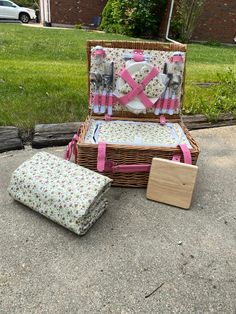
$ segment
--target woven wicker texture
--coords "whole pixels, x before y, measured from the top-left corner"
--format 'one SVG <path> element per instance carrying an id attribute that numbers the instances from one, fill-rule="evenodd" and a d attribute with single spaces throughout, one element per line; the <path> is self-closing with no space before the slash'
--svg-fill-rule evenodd
<path id="1" fill-rule="evenodd" d="M 153 157 L 157 157 L 171 160 L 174 154 L 179 154 L 181 157 L 181 162 L 183 162 L 183 156 L 180 148 L 138 146 L 116 145 L 107 145 L 107 149 L 106 154 L 107 160 L 111 160 L 121 165 L 124 164 L 151 164 Z M 87 46 L 88 60 L 88 69 L 90 69 L 91 47 L 98 45 L 105 47 L 150 50 L 175 51 L 179 51 L 186 52 L 186 45 L 168 43 L 148 42 L 105 41 L 89 41 Z M 96 119 L 102 119 L 102 117 L 93 115 L 88 117 L 81 129 L 78 146 L 78 154 L 76 162 L 82 166 L 84 166 L 92 170 L 97 170 L 97 161 L 98 145 L 94 144 L 84 144 L 84 139 L 89 126 L 89 122 L 91 118 Z M 113 179 L 113 186 L 134 187 L 146 187 L 148 182 L 149 173 L 139 172 L 133 173 L 103 173 Z M 149 122 L 154 122 L 159 123 L 159 118 L 152 113 L 136 115 L 130 112 L 122 110 L 114 113 L 116 114 L 110 119 L 115 120 L 123 120 Z M 185 126 L 181 121 L 181 116 L 177 114 L 178 115 L 165 115 L 168 122 L 179 122 L 192 147 L 191 152 L 193 164 L 196 164 L 199 153 L 199 147 L 195 140 L 194 140 Z"/>

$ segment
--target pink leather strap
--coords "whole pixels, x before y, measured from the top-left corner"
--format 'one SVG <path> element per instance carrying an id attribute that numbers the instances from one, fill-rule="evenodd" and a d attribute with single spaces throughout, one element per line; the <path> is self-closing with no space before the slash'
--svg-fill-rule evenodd
<path id="1" fill-rule="evenodd" d="M 133 60 L 136 62 L 141 62 L 145 60 L 143 52 L 145 51 L 142 50 L 134 50 L 133 56 Z"/>
<path id="2" fill-rule="evenodd" d="M 192 164 L 192 158 L 191 153 L 189 149 L 186 144 L 181 144 L 179 145 L 182 151 L 184 158 L 184 163 L 187 164 Z"/>
<path id="3" fill-rule="evenodd" d="M 95 57 L 98 55 L 103 57 L 104 59 L 106 55 L 106 54 L 104 50 L 102 48 L 100 49 L 96 49 L 94 50 L 96 51 L 92 52 L 92 56 Z"/>
<path id="4" fill-rule="evenodd" d="M 124 105 L 125 105 L 131 101 L 136 97 L 139 97 L 142 102 L 146 108 L 150 108 L 154 105 L 153 104 L 147 96 L 145 95 L 144 90 L 145 88 L 149 83 L 159 72 L 157 68 L 153 67 L 149 74 L 145 77 L 143 81 L 139 84 L 133 79 L 127 69 L 123 69 L 120 74 L 121 78 L 129 84 L 132 89 L 130 92 L 123 96 L 119 98 L 120 103 Z"/>
<path id="5" fill-rule="evenodd" d="M 131 164 L 119 165 L 113 161 L 107 160 L 106 159 L 106 142 L 98 143 L 97 169 L 100 172 L 104 172 L 123 173 L 144 172 L 149 172 L 152 165 L 148 164 Z M 188 148 L 186 144 L 183 144 L 179 145 L 184 157 L 184 163 L 188 164 L 192 164 L 192 160 L 190 151 Z M 172 159 L 174 161 L 180 162 L 180 156 L 179 154 L 175 154 Z"/>
<path id="6" fill-rule="evenodd" d="M 110 115 L 109 114 L 105 114 L 104 119 L 106 121 L 111 121 L 112 119 Z"/>
<path id="7" fill-rule="evenodd" d="M 72 140 L 68 145 L 66 150 L 64 154 L 64 159 L 69 161 L 71 159 L 72 153 L 76 156 L 75 157 L 77 156 L 77 143 L 79 139 L 79 134 L 75 134 L 72 139 Z"/>
<path id="8" fill-rule="evenodd" d="M 120 173 L 124 173 L 143 172 L 149 172 L 151 167 L 151 165 L 149 164 L 134 164 L 118 165 L 117 163 L 107 160 L 105 166 L 105 172 Z"/>
<path id="9" fill-rule="evenodd" d="M 142 85 L 146 87 L 153 78 L 157 75 L 158 75 L 159 71 L 156 67 L 153 67 L 151 71 L 149 73 L 143 80 L 141 83 Z"/>
<path id="10" fill-rule="evenodd" d="M 183 62 L 183 56 L 179 55 L 175 55 L 171 57 L 170 60 L 172 62 Z"/>
<path id="11" fill-rule="evenodd" d="M 119 165 L 116 163 L 112 161 L 107 161 L 106 158 L 106 142 L 102 142 L 98 144 L 98 148 L 97 165 L 97 170 L 100 172 L 104 172 L 123 173 L 142 172 L 149 172 L 150 170 L 151 165 L 149 164 L 137 164 L 123 165 Z"/>
<path id="12" fill-rule="evenodd" d="M 186 144 L 180 144 L 179 146 L 182 151 L 184 159 L 184 163 L 186 164 L 190 164 L 191 166 L 192 162 L 192 158 L 191 153 L 189 149 Z M 173 158 L 172 159 L 173 161 L 180 162 L 180 158 L 181 158 L 179 154 L 174 154 Z"/>
<path id="13" fill-rule="evenodd" d="M 98 144 L 98 148 L 97 165 L 97 170 L 100 172 L 104 172 L 105 168 L 106 158 L 106 143 L 104 142 L 102 142 Z"/>
<path id="14" fill-rule="evenodd" d="M 164 115 L 161 115 L 160 118 L 160 123 L 161 125 L 165 125 L 166 123 L 166 119 Z"/>
<path id="15" fill-rule="evenodd" d="M 172 161 L 179 162 L 180 162 L 181 156 L 176 154 L 174 154 L 172 160 Z"/>
<path id="16" fill-rule="evenodd" d="M 151 165 L 149 164 L 129 164 L 127 165 L 117 165 L 112 167 L 112 172 L 117 173 L 125 173 L 142 172 L 149 172 L 151 167 Z"/>

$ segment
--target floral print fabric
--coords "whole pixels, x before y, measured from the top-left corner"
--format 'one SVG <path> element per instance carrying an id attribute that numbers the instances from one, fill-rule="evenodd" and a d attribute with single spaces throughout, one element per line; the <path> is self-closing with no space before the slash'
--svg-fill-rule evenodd
<path id="1" fill-rule="evenodd" d="M 158 123 L 144 122 L 118 121 L 103 121 L 91 120 L 89 128 L 85 138 L 85 143 L 89 143 L 96 144 L 100 142 L 105 142 L 108 144 L 114 144 L 144 146 L 174 147 L 178 146 L 180 144 L 185 144 L 191 149 L 191 145 L 188 140 L 181 127 L 178 123 L 168 123 L 163 126 Z"/>
<path id="2" fill-rule="evenodd" d="M 114 62 L 114 82 L 116 82 L 119 76 L 121 70 L 126 67 L 126 62 L 124 58 L 124 54 L 132 54 L 134 49 L 112 48 L 103 47 L 106 55 L 105 59 L 103 64 L 97 64 L 95 58 L 92 57 L 90 63 L 90 72 L 95 73 L 104 73 L 105 62 Z M 172 57 L 175 52 L 173 51 L 144 50 L 144 54 L 148 55 L 150 58 L 149 63 L 154 66 L 163 74 L 165 63 L 169 63 L 170 58 Z M 159 94 L 159 90 L 160 86 L 155 91 L 153 88 L 153 84 L 151 83 L 147 86 L 145 91 L 147 92 L 149 97 L 154 95 Z M 129 111 L 126 107 L 119 104 L 115 104 L 114 107 L 114 111 Z M 95 91 L 94 86 L 91 81 L 90 88 L 91 95 L 90 100 L 90 109 L 92 109 L 93 95 Z M 176 97 L 181 104 L 181 86 L 176 92 Z M 147 113 L 154 112 L 155 108 L 146 109 Z M 125 91 L 127 92 L 131 89 L 126 85 Z M 173 112 L 175 113 L 179 113 L 179 107 Z M 185 53 L 182 53 L 184 60 L 185 64 Z M 171 69 L 173 74 L 175 73 L 176 69 Z M 91 47 L 91 54 L 94 49 L 96 47 Z M 183 77 L 183 72 L 181 72 L 181 77 Z M 115 88 L 116 83 L 113 87 Z"/>
<path id="3" fill-rule="evenodd" d="M 165 87 L 160 78 L 159 75 L 155 77 L 154 77 L 144 89 L 145 95 L 151 98 L 159 97 L 164 90 Z M 143 66 L 139 71 L 135 72 L 136 73 L 130 76 L 135 80 L 136 83 L 141 84 L 141 83 L 151 71 L 148 66 Z M 123 82 L 123 86 L 119 88 L 118 87 L 118 92 L 122 94 L 126 94 L 130 92 L 132 90 L 129 84 L 122 80 Z"/>
<path id="4" fill-rule="evenodd" d="M 32 158 L 24 163 L 19 167 L 13 173 L 8 191 L 13 198 L 59 224 L 80 235 L 84 234 L 102 214 L 106 208 L 107 204 L 107 200 L 102 198 L 104 194 L 108 189 L 112 180 L 104 176 L 82 167 L 61 159 L 48 153 L 43 152 L 37 154 Z"/>

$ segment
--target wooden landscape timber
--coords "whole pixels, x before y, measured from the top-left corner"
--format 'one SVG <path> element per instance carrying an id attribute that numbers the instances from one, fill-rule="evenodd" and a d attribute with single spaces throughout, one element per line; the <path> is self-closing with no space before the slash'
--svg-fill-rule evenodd
<path id="1" fill-rule="evenodd" d="M 33 139 L 32 146 L 36 148 L 51 146 L 61 145 L 65 145 L 69 143 L 73 136 L 77 131 L 81 123 L 79 122 L 75 123 L 51 124 L 44 124 L 36 125 L 34 134 Z M 202 129 L 206 128 L 227 126 L 236 125 L 236 118 L 231 115 L 227 114 L 221 114 L 217 122 L 209 122 L 207 118 L 203 115 L 199 115 L 189 116 L 183 116 L 183 121 L 190 131 L 191 130 Z"/>
<path id="2" fill-rule="evenodd" d="M 72 123 L 52 124 L 40 124 L 35 126 L 33 133 L 32 138 L 27 139 L 27 142 L 32 142 L 32 148 L 40 148 L 54 146 L 60 146 L 67 145 L 71 140 L 73 136 L 77 131 L 81 124 L 81 122 L 70 122 Z M 200 114 L 192 116 L 183 115 L 183 121 L 189 130 L 193 130 L 209 128 L 236 125 L 236 117 L 229 114 L 221 114 L 217 121 L 210 121 L 203 115 Z M 19 129 L 15 127 L 9 126 L 0 126 L 0 153 L 1 153 L 6 151 L 24 149 L 23 143 L 24 141 L 21 137 Z M 27 133 L 31 135 L 31 131 Z"/>
<path id="3" fill-rule="evenodd" d="M 0 153 L 7 151 L 13 150 L 17 150 L 22 149 L 24 148 L 22 140 L 20 137 L 20 133 L 18 128 L 10 126 L 0 126 Z"/>
<path id="4" fill-rule="evenodd" d="M 71 122 L 73 123 L 51 124 L 40 124 L 35 126 L 35 128 L 32 143 L 32 147 L 35 148 L 39 148 L 55 146 L 60 146 L 67 145 L 71 140 L 73 136 L 77 131 L 81 124 L 81 122 Z"/>

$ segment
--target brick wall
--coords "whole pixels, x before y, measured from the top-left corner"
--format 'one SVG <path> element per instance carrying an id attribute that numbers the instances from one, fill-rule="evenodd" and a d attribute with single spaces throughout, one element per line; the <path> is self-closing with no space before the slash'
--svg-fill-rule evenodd
<path id="1" fill-rule="evenodd" d="M 210 41 L 212 40 L 227 43 L 234 43 L 233 39 L 236 35 L 236 0 L 206 0 L 204 8 L 200 16 L 192 38 L 193 40 L 204 41 Z M 166 11 L 164 15 L 160 31 L 160 36 L 163 37 L 165 36 L 169 11 L 170 1 L 169 1 Z"/>
<path id="2" fill-rule="evenodd" d="M 203 11 L 198 21 L 198 24 L 194 32 L 192 39 L 197 40 L 207 41 L 211 40 L 215 40 L 220 42 L 233 43 L 233 39 L 236 34 L 236 0 L 207 0 Z"/>
<path id="3" fill-rule="evenodd" d="M 89 24 L 94 16 L 101 16 L 102 11 L 107 1 L 108 0 L 51 0 L 51 17 L 52 23 L 59 24 L 69 24 L 74 25 L 78 23 Z"/>
<path id="4" fill-rule="evenodd" d="M 169 0 L 167 3 L 165 11 L 164 11 L 162 20 L 159 31 L 159 35 L 161 38 L 165 38 L 166 34 L 166 32 L 168 21 L 170 8 L 171 0 Z M 173 17 L 175 13 L 175 6 L 174 8 Z"/>
<path id="5" fill-rule="evenodd" d="M 233 39 L 236 35 L 236 0 L 206 0 L 206 3 L 200 17 L 192 38 L 193 40 L 204 41 L 209 41 L 213 40 L 221 42 L 234 43 Z M 51 0 L 51 13 L 52 23 L 63 24 L 71 24 L 73 25 L 78 23 L 89 24 L 94 16 L 101 16 L 102 11 L 107 1 L 108 0 Z M 170 1 L 169 2 L 166 9 L 161 27 L 160 34 L 161 37 L 165 37 Z"/>

